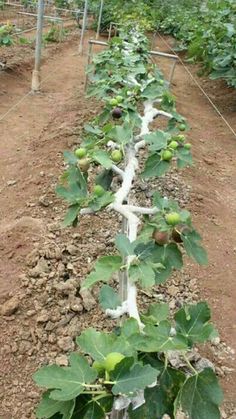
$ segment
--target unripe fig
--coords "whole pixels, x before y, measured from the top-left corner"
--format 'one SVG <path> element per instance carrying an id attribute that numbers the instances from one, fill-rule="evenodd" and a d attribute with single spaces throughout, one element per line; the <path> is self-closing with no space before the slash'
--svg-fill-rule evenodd
<path id="1" fill-rule="evenodd" d="M 184 143 L 184 148 L 188 150 L 190 150 L 192 146 L 190 143 L 186 143 L 185 145 Z"/>
<path id="2" fill-rule="evenodd" d="M 155 241 L 158 245 L 164 245 L 168 243 L 169 241 L 169 236 L 168 232 L 163 232 L 156 230 L 155 229 L 152 236 Z"/>
<path id="3" fill-rule="evenodd" d="M 120 119 L 122 116 L 122 109 L 118 107 L 117 107 L 113 109 L 112 114 L 113 118 L 116 119 Z"/>
<path id="4" fill-rule="evenodd" d="M 85 148 L 79 148 L 75 150 L 75 156 L 80 159 L 86 156 L 87 152 Z"/>
<path id="5" fill-rule="evenodd" d="M 117 103 L 121 103 L 123 101 L 123 97 L 121 95 L 117 95 L 119 96 L 115 96 L 117 97 L 115 98 L 117 102 Z"/>
<path id="6" fill-rule="evenodd" d="M 180 124 L 178 128 L 179 128 L 180 131 L 185 131 L 186 130 L 186 126 L 183 122 L 182 124 Z"/>
<path id="7" fill-rule="evenodd" d="M 87 158 L 83 158 L 79 160 L 79 167 L 80 169 L 83 173 L 87 173 L 89 169 L 90 165 L 90 160 Z"/>
<path id="8" fill-rule="evenodd" d="M 119 163 L 122 159 L 123 156 L 121 151 L 119 150 L 113 150 L 111 154 L 111 158 L 114 162 Z"/>
<path id="9" fill-rule="evenodd" d="M 101 185 L 97 184 L 97 186 L 96 184 L 93 191 L 94 193 L 97 197 L 102 197 L 100 196 L 104 195 L 105 191 L 103 187 Z"/>
<path id="10" fill-rule="evenodd" d="M 117 106 L 118 104 L 118 102 L 116 98 L 112 98 L 111 100 L 110 98 L 109 104 L 112 106 Z"/>
<path id="11" fill-rule="evenodd" d="M 161 156 L 162 160 L 166 161 L 170 161 L 172 159 L 173 155 L 171 151 L 169 150 L 164 150 L 161 154 Z"/>
<path id="12" fill-rule="evenodd" d="M 104 371 L 105 370 L 105 366 L 101 363 L 97 362 L 99 361 L 94 361 L 93 365 L 92 366 L 93 368 L 97 370 L 98 373 L 100 373 Z"/>
<path id="13" fill-rule="evenodd" d="M 167 223 L 167 224 L 175 226 L 176 225 L 180 223 L 181 218 L 179 213 L 175 212 L 171 212 L 167 214 L 166 213 L 165 219 Z"/>
<path id="14" fill-rule="evenodd" d="M 177 141 L 173 140 L 168 144 L 168 147 L 175 150 L 179 145 Z"/>
<path id="15" fill-rule="evenodd" d="M 126 357 L 122 354 L 117 352 L 113 352 L 113 353 L 108 354 L 104 362 L 105 369 L 109 372 L 115 369 L 116 365 L 124 359 Z"/>
<path id="16" fill-rule="evenodd" d="M 178 141 L 180 142 L 184 142 L 185 138 L 185 136 L 181 134 L 177 136 Z"/>

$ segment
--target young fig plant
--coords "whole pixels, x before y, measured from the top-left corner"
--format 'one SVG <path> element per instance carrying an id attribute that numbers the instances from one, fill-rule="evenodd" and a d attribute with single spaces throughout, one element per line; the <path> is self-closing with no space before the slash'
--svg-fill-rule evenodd
<path id="1" fill-rule="evenodd" d="M 202 367 L 198 357 L 193 356 L 194 346 L 211 340 L 218 334 L 211 322 L 210 310 L 206 302 L 183 306 L 173 314 L 166 303 L 153 303 L 145 310 L 138 308 L 137 293 L 139 288 L 149 288 L 165 283 L 174 270 L 182 269 L 184 253 L 203 266 L 207 263 L 207 255 L 201 244 L 201 237 L 193 226 L 190 213 L 173 201 L 154 193 L 151 208 L 133 204 L 130 195 L 137 177 L 148 178 L 163 176 L 175 163 L 179 169 L 192 163 L 189 141 L 181 132 L 188 129 L 187 121 L 176 111 L 175 101 L 159 69 L 149 61 L 147 38 L 138 29 L 119 30 L 119 37 L 111 40 L 107 49 L 95 56 L 89 68 L 90 82 L 87 95 L 102 98 L 104 105 L 101 114 L 84 126 L 81 145 L 73 152 L 64 152 L 67 167 L 56 193 L 68 201 L 69 208 L 64 225 L 75 225 L 81 216 L 102 210 L 116 213 L 125 220 L 126 228 L 115 236 L 114 251 L 110 254 L 99 257 L 90 273 L 83 281 L 82 288 L 89 288 L 101 281 L 99 301 L 108 316 L 115 318 L 126 316 L 113 332 L 102 332 L 92 328 L 83 331 L 77 339 L 78 351 L 70 354 L 68 368 L 55 365 L 44 366 L 35 373 L 34 381 L 46 390 L 36 412 L 36 417 L 43 419 L 107 419 L 114 411 L 122 412 L 123 418 L 138 419 L 157 419 L 167 415 L 171 418 L 177 417 L 179 410 L 192 419 L 205 418 L 220 419 L 219 407 L 222 401 L 222 393 L 213 369 Z M 167 122 L 165 129 L 150 132 L 150 126 L 154 118 L 164 118 Z M 113 277 L 116 272 L 122 274 L 124 296 L 115 289 Z M 140 170 L 142 156 L 141 149 L 146 149 L 144 169 Z M 120 182 L 112 182 L 116 176 Z M 140 113 L 142 103 L 145 111 Z M 86 159 L 86 164 L 80 165 Z"/>

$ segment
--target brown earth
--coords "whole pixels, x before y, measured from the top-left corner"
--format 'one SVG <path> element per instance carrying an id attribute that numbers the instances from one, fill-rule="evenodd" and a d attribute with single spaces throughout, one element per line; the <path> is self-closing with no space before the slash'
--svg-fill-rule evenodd
<path id="1" fill-rule="evenodd" d="M 53 192 L 62 166 L 62 151 L 79 142 L 78 130 L 84 122 L 93 116 L 97 105 L 84 97 L 84 68 L 86 57 L 77 57 L 77 40 L 60 46 L 43 65 L 41 78 L 45 79 L 41 95 L 30 95 L 0 121 L 1 135 L 0 194 L 0 233 L 1 237 L 0 252 L 0 303 L 19 293 L 18 310 L 13 316 L 1 318 L 1 356 L 3 360 L 0 373 L 0 398 L 3 402 L 0 419 L 17 419 L 34 418 L 32 407 L 38 397 L 30 377 L 39 364 L 48 362 L 47 353 L 48 347 L 43 352 L 44 336 L 35 336 L 33 306 L 35 295 L 26 288 L 22 293 L 20 275 L 26 271 L 27 256 L 37 245 L 40 249 L 45 240 L 62 248 L 62 242 L 68 243 L 68 231 L 61 233 L 51 227 L 63 217 L 63 207 Z M 177 98 L 178 109 L 189 121 L 191 128 L 189 136 L 192 142 L 195 165 L 192 169 L 186 169 L 181 175 L 183 181 L 179 183 L 182 189 L 185 183 L 191 185 L 190 208 L 193 213 L 195 224 L 202 234 L 209 254 L 209 267 L 200 268 L 188 262 L 185 272 L 197 280 L 201 298 L 205 298 L 211 305 L 214 319 L 226 348 L 228 359 L 224 357 L 222 363 L 225 368 L 234 368 L 232 349 L 235 349 L 236 335 L 236 324 L 234 304 L 236 296 L 235 273 L 236 236 L 235 232 L 236 202 L 235 196 L 236 170 L 233 158 L 236 146 L 235 139 L 179 64 L 176 70 L 173 91 Z M 87 264 L 105 250 L 103 242 L 105 233 L 104 220 L 97 216 L 95 224 L 88 216 L 76 232 L 73 245 L 80 246 L 81 253 L 78 265 L 81 277 L 86 272 Z M 24 69 L 22 63 L 16 72 L 0 73 L 1 115 L 5 113 L 29 91 L 31 75 L 29 69 Z M 234 92 L 223 84 L 200 80 L 204 87 L 220 107 L 223 114 L 236 130 Z M 229 418 L 236 407 L 235 370 L 221 378 L 225 393 L 225 409 Z M 96 326 L 98 319 L 96 310 L 87 311 L 83 300 L 84 310 L 79 316 L 82 330 L 88 323 Z M 51 332 L 51 360 L 56 349 Z M 210 357 L 214 359 L 214 353 L 207 349 Z M 160 49 L 167 50 L 159 40 Z M 196 72 L 196 67 L 190 66 L 191 71 Z M 87 260 L 88 253 L 92 258 Z"/>

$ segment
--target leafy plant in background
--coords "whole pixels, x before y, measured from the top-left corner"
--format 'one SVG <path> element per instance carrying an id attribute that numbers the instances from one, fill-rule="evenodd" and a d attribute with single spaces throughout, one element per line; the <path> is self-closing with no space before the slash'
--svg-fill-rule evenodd
<path id="1" fill-rule="evenodd" d="M 59 8 L 65 9 L 69 9 L 70 7 L 71 2 L 67 0 L 55 0 L 55 2 L 54 2 L 56 7 Z"/>
<path id="2" fill-rule="evenodd" d="M 116 236 L 114 252 L 99 258 L 81 286 L 86 289 L 99 282 L 105 283 L 100 290 L 100 304 L 110 317 L 118 318 L 124 315 L 129 317 L 111 333 L 97 331 L 93 328 L 86 329 L 77 339 L 78 351 L 70 354 L 68 367 L 52 365 L 42 367 L 34 376 L 36 383 L 47 389 L 36 411 L 37 418 L 89 419 L 105 419 L 112 410 L 123 411 L 123 417 L 134 419 L 147 419 L 162 418 L 165 413 L 174 418 L 180 409 L 191 418 L 220 418 L 219 407 L 222 400 L 222 393 L 213 370 L 209 368 L 201 368 L 189 355 L 194 345 L 211 340 L 217 333 L 210 321 L 210 310 L 205 302 L 183 306 L 171 317 L 168 305 L 164 303 L 152 303 L 146 311 L 140 313 L 137 304 L 137 288 L 148 288 L 165 282 L 174 270 L 183 268 L 183 252 L 202 265 L 207 263 L 206 253 L 201 244 L 201 237 L 193 226 L 190 213 L 179 208 L 176 202 L 154 194 L 151 208 L 133 205 L 128 199 L 136 176 L 145 179 L 162 176 L 175 164 L 180 168 L 190 165 L 192 161 L 190 144 L 186 137 L 187 122 L 176 110 L 175 99 L 169 92 L 168 85 L 160 71 L 148 59 L 148 42 L 143 34 L 129 28 L 111 41 L 108 49 L 97 55 L 88 69 L 91 83 L 87 95 L 99 97 L 104 104 L 103 111 L 84 127 L 82 144 L 73 152 L 65 152 L 66 170 L 57 189 L 57 193 L 68 202 L 69 208 L 63 225 L 76 225 L 83 214 L 92 214 L 102 210 L 115 212 L 126 220 L 127 228 Z M 112 285 L 115 272 L 121 272 L 127 279 L 126 288 L 127 294 L 123 301 Z M 166 118 L 168 122 L 165 129 L 149 132 L 149 124 L 157 117 Z M 140 151 L 143 147 L 148 152 L 140 169 Z M 113 178 L 119 177 L 121 183 L 114 191 Z M 179 360 L 179 368 L 173 361 L 173 356 Z M 144 115 L 141 117 L 140 108 L 144 103 Z M 91 174 L 96 171 L 95 181 Z"/>
<path id="3" fill-rule="evenodd" d="M 62 25 L 52 24 L 49 30 L 43 37 L 44 42 L 61 42 L 66 33 L 65 29 L 64 29 L 60 26 Z"/>
<path id="4" fill-rule="evenodd" d="M 10 24 L 5 24 L 7 25 L 0 26 L 0 46 L 9 46 L 13 44 L 13 39 L 11 35 L 12 34 L 14 30 L 12 25 Z"/>
<path id="5" fill-rule="evenodd" d="M 101 31 L 107 31 L 109 28 L 111 22 L 126 24 L 131 24 L 132 21 L 134 25 L 139 24 L 146 30 L 150 31 L 153 27 L 152 10 L 151 3 L 147 1 L 139 1 L 138 3 L 133 0 L 110 0 L 104 2 L 104 6 L 103 11 L 101 25 Z M 99 14 L 99 2 L 95 1 L 91 3 L 96 17 L 98 18 Z M 96 28 L 97 22 L 96 20 L 94 25 Z"/>
<path id="6" fill-rule="evenodd" d="M 126 22 L 134 25 L 138 22 L 146 30 L 157 30 L 175 37 L 177 41 L 176 49 L 187 51 L 189 60 L 201 62 L 203 71 L 213 79 L 223 78 L 229 86 L 236 87 L 236 5 L 235 0 L 208 0 L 204 2 L 197 0 L 173 0 L 171 3 L 166 0 L 151 0 L 138 2 L 125 0 L 110 0 L 105 2 L 102 20 L 102 30 L 106 30 L 110 27 L 110 22 L 122 23 Z M 94 8 L 97 18 L 99 13 L 99 2 L 95 1 L 92 6 L 98 5 Z"/>
<path id="7" fill-rule="evenodd" d="M 198 61 L 202 62 L 204 71 L 210 75 L 210 78 L 215 79 L 221 78 L 225 79 L 228 85 L 236 87 L 236 5 L 234 0 L 209 0 L 202 4 L 190 1 L 186 4 L 186 2 L 174 2 L 170 5 L 157 0 L 156 3 L 159 7 L 155 18 L 157 29 L 167 34 L 172 34 L 178 41 L 177 50 L 188 50 L 188 56 L 193 61 Z"/>
<path id="8" fill-rule="evenodd" d="M 0 3 L 0 10 L 3 10 L 5 6 L 5 0 L 1 0 Z"/>

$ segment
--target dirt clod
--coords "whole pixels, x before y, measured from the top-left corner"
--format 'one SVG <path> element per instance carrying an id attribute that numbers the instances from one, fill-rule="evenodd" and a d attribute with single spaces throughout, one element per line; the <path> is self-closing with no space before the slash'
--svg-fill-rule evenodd
<path id="1" fill-rule="evenodd" d="M 18 297 L 12 297 L 12 298 L 8 300 L 3 304 L 2 305 L 0 309 L 2 315 L 5 316 L 10 316 L 15 313 L 18 309 L 20 304 Z"/>

